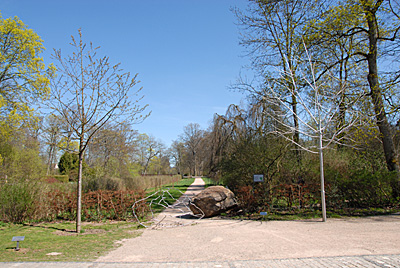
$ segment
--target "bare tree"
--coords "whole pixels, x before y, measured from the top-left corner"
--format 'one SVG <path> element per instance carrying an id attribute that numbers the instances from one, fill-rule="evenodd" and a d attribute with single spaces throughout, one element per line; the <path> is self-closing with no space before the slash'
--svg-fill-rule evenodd
<path id="1" fill-rule="evenodd" d="M 298 131 L 300 134 L 300 139 L 296 146 L 301 149 L 311 153 L 319 154 L 320 162 L 321 196 L 322 216 L 324 221 L 326 221 L 326 212 L 324 178 L 323 150 L 329 148 L 331 144 L 339 144 L 346 145 L 346 139 L 350 138 L 346 134 L 361 123 L 361 115 L 355 111 L 348 111 L 350 114 L 347 119 L 347 124 L 338 127 L 336 121 L 338 116 L 341 112 L 341 105 L 336 102 L 342 100 L 340 97 L 346 89 L 344 87 L 333 90 L 336 86 L 335 80 L 329 79 L 317 82 L 314 71 L 315 68 L 308 53 L 307 54 L 308 68 L 304 70 L 299 82 L 298 77 L 293 74 L 288 68 L 289 72 L 282 71 L 282 77 L 290 77 L 291 81 L 290 86 L 284 85 L 290 93 L 284 94 L 273 87 L 269 87 L 269 94 L 262 97 L 265 101 L 274 105 L 279 105 L 284 112 L 276 113 L 276 109 L 268 111 L 274 113 L 272 117 L 278 121 L 273 132 L 277 134 L 291 142 L 296 142 L 292 137 Z M 295 95 L 300 109 L 299 124 L 299 128 L 294 127 L 289 121 L 289 117 L 295 113 L 292 106 L 285 100 Z M 307 86 L 300 92 L 296 86 L 300 82 L 304 82 Z M 340 82 L 338 84 L 343 86 L 345 84 Z"/>
<path id="2" fill-rule="evenodd" d="M 191 164 L 191 170 L 194 176 L 199 175 L 199 171 L 198 154 L 199 154 L 201 141 L 203 137 L 203 130 L 200 129 L 200 125 L 196 123 L 191 123 L 184 127 L 184 132 L 182 135 L 182 139 L 185 143 L 185 145 L 189 152 L 189 160 Z"/>
<path id="3" fill-rule="evenodd" d="M 97 55 L 98 48 L 93 47 L 91 43 L 87 45 L 83 42 L 81 30 L 79 30 L 78 41 L 72 35 L 72 40 L 71 44 L 74 50 L 71 55 L 64 58 L 61 53 L 61 50 L 54 50 L 52 57 L 56 61 L 57 75 L 52 81 L 52 99 L 48 106 L 55 112 L 59 114 L 72 129 L 75 137 L 79 143 L 78 153 L 79 159 L 79 164 L 77 194 L 77 207 L 76 232 L 80 234 L 81 226 L 81 202 L 82 180 L 82 167 L 85 151 L 93 136 L 110 120 L 116 125 L 120 122 L 138 123 L 144 120 L 148 116 L 145 112 L 147 105 L 142 106 L 139 102 L 144 98 L 140 94 L 141 88 L 137 90 L 132 90 L 138 82 L 137 75 L 131 76 L 130 73 L 124 73 L 119 64 L 113 65 L 109 62 L 109 58 L 105 56 L 101 57 Z"/>
<path id="4" fill-rule="evenodd" d="M 184 174 L 186 171 L 185 161 L 187 157 L 187 151 L 183 142 L 179 140 L 175 140 L 172 144 L 169 149 L 169 154 L 171 158 L 172 162 L 172 163 L 175 167 L 177 173 L 180 174 Z"/>
<path id="5" fill-rule="evenodd" d="M 43 131 L 45 142 L 47 146 L 48 161 L 47 166 L 47 175 L 49 175 L 52 169 L 53 163 L 56 163 L 56 158 L 59 144 L 60 140 L 60 121 L 56 116 L 52 115 L 49 115 L 45 120 L 45 126 L 43 127 Z"/>
<path id="6" fill-rule="evenodd" d="M 323 1 L 313 0 L 276 1 L 270 0 L 252 0 L 246 13 L 236 9 L 234 11 L 238 19 L 238 24 L 241 28 L 241 44 L 248 50 L 248 54 L 252 60 L 251 65 L 263 81 L 262 82 L 271 84 L 279 78 L 286 80 L 286 87 L 280 88 L 280 90 L 286 90 L 286 93 L 293 91 L 293 86 L 290 77 L 282 77 L 278 70 L 282 69 L 286 73 L 291 73 L 295 75 L 298 68 L 296 59 L 302 52 L 302 47 L 299 41 L 304 34 L 303 29 L 305 25 L 323 9 Z M 292 96 L 286 100 L 292 107 L 293 112 L 291 122 L 295 128 L 299 129 L 298 108 L 298 102 L 295 95 Z M 240 79 L 235 87 L 242 89 L 251 94 L 259 94 L 259 90 L 255 88 L 246 86 L 246 82 Z M 295 131 L 293 137 L 294 144 L 298 144 L 300 137 L 300 131 Z M 297 91 L 301 88 L 301 84 L 297 84 Z M 298 162 L 301 156 L 297 155 Z M 277 87 L 279 83 L 273 86 Z M 296 154 L 300 151 L 296 150 Z"/>
<path id="7" fill-rule="evenodd" d="M 130 154 L 134 152 L 135 144 L 138 135 L 136 130 L 132 130 L 130 125 L 126 123 L 121 124 L 118 126 L 114 126 L 110 121 L 100 130 L 95 134 L 87 149 L 86 160 L 87 164 L 92 167 L 96 166 L 98 170 L 102 173 L 114 176 L 121 176 L 121 172 L 123 171 L 123 166 L 127 166 L 130 159 Z"/>

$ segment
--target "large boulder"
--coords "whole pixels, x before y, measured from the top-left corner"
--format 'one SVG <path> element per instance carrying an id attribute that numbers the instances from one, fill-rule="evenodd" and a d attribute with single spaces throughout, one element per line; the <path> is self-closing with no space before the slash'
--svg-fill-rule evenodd
<path id="1" fill-rule="evenodd" d="M 206 217 L 210 217 L 218 215 L 223 212 L 231 209 L 237 206 L 237 203 L 234 197 L 234 193 L 228 189 L 222 186 L 212 186 L 207 188 L 192 198 L 190 204 L 190 208 L 194 215 Z"/>

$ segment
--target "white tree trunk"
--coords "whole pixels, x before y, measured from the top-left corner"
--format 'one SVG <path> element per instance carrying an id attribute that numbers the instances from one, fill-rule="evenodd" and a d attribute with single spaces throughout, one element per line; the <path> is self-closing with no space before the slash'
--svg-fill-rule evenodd
<path id="1" fill-rule="evenodd" d="M 321 197 L 322 215 L 322 221 L 325 222 L 327 221 L 326 210 L 325 192 L 324 181 L 324 172 L 323 153 L 322 132 L 320 129 L 319 140 L 319 148 L 320 164 L 320 168 L 321 186 Z"/>

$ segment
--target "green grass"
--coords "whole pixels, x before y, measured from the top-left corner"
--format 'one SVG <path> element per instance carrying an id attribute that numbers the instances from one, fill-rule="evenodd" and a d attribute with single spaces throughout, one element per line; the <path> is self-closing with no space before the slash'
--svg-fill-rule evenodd
<path id="1" fill-rule="evenodd" d="M 260 215 L 260 213 L 242 214 L 236 215 L 232 215 L 231 218 L 236 219 L 259 220 L 269 221 L 272 220 L 276 221 L 277 220 L 287 221 L 300 220 L 317 218 L 321 218 L 321 212 L 316 210 L 302 210 L 297 212 L 291 211 L 272 211 L 266 213 L 269 213 L 265 216 Z M 231 215 L 226 215 L 229 216 Z"/>
<path id="2" fill-rule="evenodd" d="M 33 225 L 11 224 L 0 223 L 0 262 L 51 261 L 91 261 L 111 250 L 118 245 L 114 242 L 126 238 L 132 238 L 140 235 L 142 230 L 138 230 L 138 224 L 130 222 L 83 223 L 82 227 L 83 232 L 78 235 L 72 231 L 75 229 L 75 223 L 71 222 L 53 223 L 42 223 Z M 16 243 L 11 241 L 13 236 L 25 236 L 25 240 L 20 242 L 20 251 L 15 251 Z M 55 252 L 62 254 L 52 256 L 47 254 Z"/>
<path id="3" fill-rule="evenodd" d="M 377 216 L 388 215 L 400 212 L 400 208 L 398 207 L 386 208 L 376 208 L 370 207 L 372 208 L 354 208 L 340 209 L 329 211 L 327 212 L 328 216 L 335 217 L 362 217 Z"/>
<path id="4" fill-rule="evenodd" d="M 34 224 L 11 224 L 0 222 L 0 262 L 5 262 L 46 261 L 91 261 L 113 249 L 118 245 L 115 242 L 125 238 L 132 238 L 140 235 L 142 231 L 137 228 L 141 228 L 138 223 L 126 222 L 82 223 L 82 233 L 78 235 L 74 232 L 75 228 L 75 222 L 42 223 Z M 164 195 L 167 203 L 171 204 L 182 195 L 190 185 L 194 182 L 194 178 L 189 179 L 184 179 L 174 183 L 162 186 L 161 190 L 167 190 L 173 196 Z M 20 242 L 21 251 L 15 251 L 16 243 L 11 241 L 13 236 L 25 236 L 25 240 Z M 161 212 L 164 208 L 161 206 L 154 206 L 155 212 Z M 146 192 L 150 195 L 157 191 L 155 189 Z M 53 252 L 60 253 L 60 255 L 46 255 Z"/>
<path id="5" fill-rule="evenodd" d="M 298 209 L 294 210 L 286 210 L 278 211 L 280 210 L 269 211 L 266 216 L 262 216 L 258 213 L 245 214 L 233 215 L 225 215 L 234 219 L 262 220 L 268 221 L 273 220 L 292 221 L 296 220 L 317 219 L 322 218 L 322 212 L 318 210 L 310 209 Z M 362 217 L 377 216 L 388 215 L 400 212 L 399 208 L 366 208 L 362 209 L 349 209 L 327 210 L 327 218 L 357 217 Z"/>
<path id="6" fill-rule="evenodd" d="M 161 198 L 169 205 L 173 204 L 186 190 L 194 181 L 194 178 L 187 178 L 179 181 L 175 183 L 171 184 L 164 185 L 161 189 L 156 189 L 158 190 L 153 189 L 150 191 L 148 191 L 148 196 L 155 194 L 151 199 L 156 199 L 156 197 L 158 202 Z M 154 213 L 158 213 L 162 212 L 165 208 L 161 205 L 155 203 L 157 202 L 153 202 L 152 208 Z M 155 193 L 158 191 L 156 195 Z"/>
<path id="7" fill-rule="evenodd" d="M 264 220 L 299 220 L 308 219 L 321 218 L 322 216 L 321 212 L 317 210 L 303 210 L 296 212 L 292 213 L 284 212 L 278 212 L 268 213 L 267 216 L 259 216 L 264 218 L 262 219 Z"/>
<path id="8" fill-rule="evenodd" d="M 205 183 L 205 188 L 212 186 L 220 185 L 222 184 L 218 181 L 216 181 L 210 178 L 204 177 L 202 177 L 202 178 Z"/>

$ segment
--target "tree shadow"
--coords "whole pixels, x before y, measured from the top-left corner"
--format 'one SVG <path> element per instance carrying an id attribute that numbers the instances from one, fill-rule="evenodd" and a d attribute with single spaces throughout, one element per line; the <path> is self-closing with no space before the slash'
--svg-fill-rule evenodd
<path id="1" fill-rule="evenodd" d="M 51 226 L 45 226 L 30 224 L 24 223 L 23 226 L 36 227 L 36 228 L 51 229 L 59 231 L 61 231 L 69 233 L 76 233 L 76 231 L 75 230 L 71 230 L 63 228 L 59 228 Z"/>
<path id="2" fill-rule="evenodd" d="M 175 218 L 184 219 L 190 219 L 188 220 L 193 219 L 199 219 L 199 217 L 197 217 L 190 213 L 186 213 L 188 214 L 180 215 L 175 216 Z"/>

